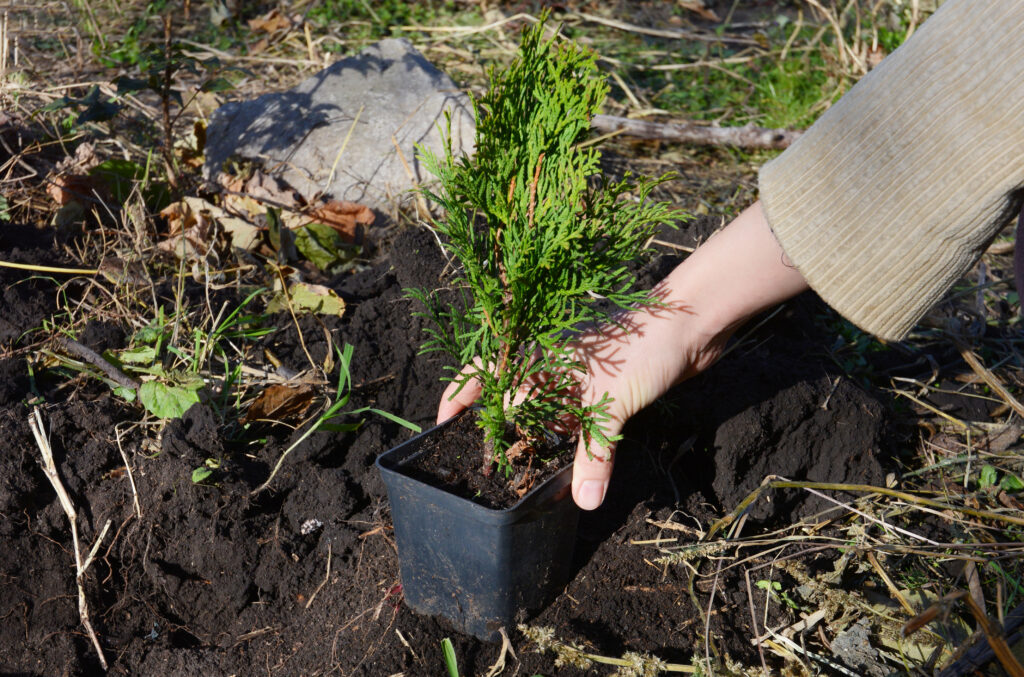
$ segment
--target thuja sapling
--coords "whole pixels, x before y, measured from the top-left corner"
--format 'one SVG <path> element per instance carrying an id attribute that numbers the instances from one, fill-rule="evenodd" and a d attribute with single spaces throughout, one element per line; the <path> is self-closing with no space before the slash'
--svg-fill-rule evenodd
<path id="1" fill-rule="evenodd" d="M 481 385 L 478 420 L 485 433 L 484 474 L 490 474 L 495 466 L 509 476 L 512 458 L 534 449 L 554 421 L 573 421 L 585 438 L 610 443 L 604 431 L 610 399 L 607 393 L 595 404 L 584 405 L 575 386 L 585 370 L 568 339 L 582 324 L 608 320 L 615 309 L 656 302 L 650 292 L 633 290 L 635 279 L 627 264 L 649 253 L 648 242 L 661 224 L 670 223 L 676 215 L 667 205 L 646 200 L 660 179 L 626 177 L 614 182 L 600 175 L 598 148 L 581 144 L 608 90 L 592 53 L 568 41 L 543 38 L 543 22 L 523 32 L 517 59 L 505 70 L 490 69 L 488 92 L 473 103 L 476 117 L 475 156 L 453 156 L 450 125 L 441 156 L 421 147 L 420 158 L 438 182 L 422 192 L 443 209 L 443 216 L 432 223 L 442 244 L 458 263 L 451 285 L 458 299 L 425 290 L 406 290 L 424 304 L 429 321 L 423 351 L 444 350 L 466 369 L 451 368 L 446 378 L 463 386 L 474 377 Z"/>

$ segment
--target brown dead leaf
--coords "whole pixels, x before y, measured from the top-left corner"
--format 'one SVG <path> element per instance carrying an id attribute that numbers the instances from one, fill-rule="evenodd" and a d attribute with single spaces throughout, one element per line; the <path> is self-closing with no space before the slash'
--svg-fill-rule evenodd
<path id="1" fill-rule="evenodd" d="M 517 496 L 522 497 L 532 488 L 538 475 L 538 472 L 531 472 L 532 466 L 532 457 L 531 455 L 530 462 L 524 470 L 515 477 L 513 484 L 512 489 Z"/>
<path id="2" fill-rule="evenodd" d="M 988 451 L 995 453 L 1002 453 L 1018 442 L 1024 432 L 1024 427 L 1016 423 L 1011 423 L 1002 428 L 989 433 L 987 444 Z"/>
<path id="3" fill-rule="evenodd" d="M 222 201 L 225 211 L 233 215 L 243 217 L 253 221 L 265 214 L 267 210 L 265 206 L 257 200 L 243 193 L 244 194 L 224 194 Z"/>
<path id="4" fill-rule="evenodd" d="M 252 19 L 248 21 L 250 29 L 257 32 L 273 33 L 279 30 L 285 30 L 290 29 L 292 24 L 290 20 L 277 9 L 273 9 L 262 17 Z"/>
<path id="5" fill-rule="evenodd" d="M 1005 491 L 1000 491 L 997 497 L 1001 504 L 1010 509 L 1020 511 L 1024 510 L 1024 504 L 1009 494 Z"/>
<path id="6" fill-rule="evenodd" d="M 527 451 L 530 447 L 530 443 L 524 439 L 520 439 L 509 447 L 505 452 L 506 458 L 511 461 L 517 458 Z"/>
<path id="7" fill-rule="evenodd" d="M 158 248 L 184 258 L 189 259 L 206 256 L 212 247 L 217 246 L 226 252 L 233 248 L 253 250 L 260 243 L 260 229 L 241 218 L 230 215 L 221 208 L 199 197 L 189 196 L 163 209 L 160 214 L 168 221 L 169 238 L 157 244 Z"/>
<path id="8" fill-rule="evenodd" d="M 704 0 L 677 0 L 679 6 L 683 9 L 697 13 L 702 18 L 711 21 L 720 21 L 718 15 L 711 9 L 707 7 Z"/>
<path id="9" fill-rule="evenodd" d="M 58 175 L 47 186 L 47 192 L 58 206 L 63 206 L 76 199 L 80 201 L 95 197 L 96 193 L 102 193 L 102 185 L 90 176 L 78 174 Z"/>
<path id="10" fill-rule="evenodd" d="M 77 146 L 73 155 L 69 155 L 59 162 L 56 167 L 57 174 L 87 174 L 93 169 L 103 162 L 96 153 L 94 144 L 90 142 L 84 142 Z"/>
<path id="11" fill-rule="evenodd" d="M 291 386 L 281 384 L 269 386 L 261 392 L 249 407 L 241 421 L 245 423 L 261 420 L 278 421 L 283 422 L 301 419 L 312 404 L 314 395 L 313 387 L 308 385 Z"/>
<path id="12" fill-rule="evenodd" d="M 192 210 L 187 201 L 183 200 L 178 202 L 170 204 L 161 211 L 160 216 L 167 220 L 168 228 L 169 235 L 176 235 L 190 228 L 195 225 L 195 218 Z"/>
<path id="13" fill-rule="evenodd" d="M 363 234 L 364 226 L 371 225 L 375 219 L 374 212 L 364 205 L 348 201 L 332 200 L 319 207 L 311 209 L 308 213 L 311 220 L 327 225 L 335 230 L 348 242 L 361 242 Z"/>
<path id="14" fill-rule="evenodd" d="M 879 46 L 870 47 L 866 50 L 865 63 L 868 69 L 871 70 L 880 64 L 886 55 L 885 50 Z"/>
<path id="15" fill-rule="evenodd" d="M 302 196 L 281 179 L 257 170 L 245 184 L 244 192 L 254 199 L 268 201 L 273 205 L 293 209 L 301 209 L 306 203 Z"/>
<path id="16" fill-rule="evenodd" d="M 242 192 L 245 188 L 246 179 L 243 177 L 222 172 L 218 178 L 218 182 L 227 190 L 233 192 Z"/>
<path id="17" fill-rule="evenodd" d="M 180 159 L 183 164 L 194 169 L 198 169 L 203 166 L 204 158 L 204 153 L 206 142 L 206 123 L 201 120 L 196 120 L 190 133 L 184 137 L 175 145 L 175 149 Z"/>

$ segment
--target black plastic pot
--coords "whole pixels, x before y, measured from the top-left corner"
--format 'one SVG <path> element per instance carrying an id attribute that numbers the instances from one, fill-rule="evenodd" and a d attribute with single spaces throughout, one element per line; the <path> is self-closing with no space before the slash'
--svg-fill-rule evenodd
<path id="1" fill-rule="evenodd" d="M 528 492 L 516 505 L 504 510 L 489 509 L 403 474 L 402 465 L 420 453 L 423 440 L 449 424 L 444 423 L 423 433 L 379 456 L 376 463 L 385 482 L 391 505 L 405 601 L 413 610 L 449 619 L 459 630 L 490 642 L 499 639 L 498 628 L 511 628 L 521 610 L 528 614 L 542 608 L 560 591 L 569 577 L 579 513 L 570 495 L 571 465 Z"/>

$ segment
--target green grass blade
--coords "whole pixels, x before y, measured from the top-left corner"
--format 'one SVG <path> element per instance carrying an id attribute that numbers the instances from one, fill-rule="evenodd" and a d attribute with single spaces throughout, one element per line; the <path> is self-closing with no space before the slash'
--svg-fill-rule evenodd
<path id="1" fill-rule="evenodd" d="M 446 637 L 441 641 L 443 655 L 445 664 L 446 665 L 449 677 L 459 677 L 459 672 L 457 662 L 453 645 L 450 639 Z"/>

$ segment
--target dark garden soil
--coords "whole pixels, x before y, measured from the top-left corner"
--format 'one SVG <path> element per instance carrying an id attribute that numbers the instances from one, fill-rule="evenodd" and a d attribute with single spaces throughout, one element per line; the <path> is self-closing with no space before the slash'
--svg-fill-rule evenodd
<path id="1" fill-rule="evenodd" d="M 113 675 L 442 675 L 441 638 L 451 636 L 464 675 L 483 675 L 499 656 L 499 647 L 460 635 L 443 621 L 419 616 L 404 605 L 384 488 L 373 463 L 375 456 L 412 435 L 406 428 L 372 415 L 356 433 L 316 433 L 290 454 L 268 491 L 249 496 L 298 433 L 273 427 L 242 437 L 237 426 L 201 403 L 165 427 L 157 447 L 144 445 L 140 407 L 124 403 L 99 382 L 48 370 L 28 370 L 37 329 L 62 307 L 54 279 L 3 268 L 0 279 L 0 675 L 93 675 L 101 672 L 95 651 L 79 622 L 73 548 L 67 519 L 38 461 L 40 455 L 27 424 L 32 402 L 40 401 L 61 477 L 79 513 L 82 550 L 87 552 L 108 519 L 111 526 L 84 581 L 91 617 Z M 639 650 L 682 664 L 703 649 L 704 626 L 690 598 L 686 567 L 657 564 L 657 546 L 632 544 L 665 535 L 649 519 L 706 527 L 772 474 L 834 482 L 880 483 L 890 430 L 883 402 L 843 376 L 827 355 L 831 337 L 814 319 L 824 308 L 810 295 L 790 304 L 701 377 L 683 385 L 631 421 L 619 449 L 615 476 L 604 507 L 581 518 L 572 580 L 554 603 L 531 621 L 604 656 Z M 327 282 L 350 304 L 343 318 L 325 321 L 334 340 L 354 345 L 352 408 L 369 404 L 425 426 L 431 425 L 442 388 L 440 358 L 418 354 L 421 322 L 401 288 L 436 285 L 445 263 L 431 234 L 405 229 L 371 268 Z M 745 584 L 735 568 L 719 577 L 708 632 L 734 657 L 748 664 L 758 663 Z M 329 347 L 319 318 L 302 318 L 303 342 L 289 316 L 282 314 L 262 344 L 293 370 L 324 359 Z M 0 233 L 0 252 L 5 260 L 66 265 L 49 233 L 7 225 Z M 754 504 L 749 520 L 783 524 L 826 507 L 795 492 L 772 494 Z M 509 634 L 518 656 L 504 674 L 593 674 L 573 668 L 552 668 L 554 657 L 536 654 L 514 627 Z M 125 329 L 98 317 L 78 339 L 96 350 L 125 345 Z M 706 234 L 712 224 L 699 221 L 664 237 L 686 243 Z M 679 260 L 665 254 L 643 270 L 645 285 L 664 274 Z M 190 474 L 208 458 L 223 460 L 210 481 L 194 485 Z M 122 450 L 130 462 L 142 517 L 136 515 Z M 700 579 L 694 594 L 707 608 L 712 579 Z M 79 299 L 86 287 L 70 284 L 66 296 Z M 695 537 L 681 530 L 670 535 L 687 541 Z"/>
<path id="2" fill-rule="evenodd" d="M 494 451 L 485 450 L 484 431 L 478 426 L 476 412 L 472 409 L 442 430 L 440 435 L 426 437 L 420 452 L 404 463 L 402 473 L 489 508 L 503 510 L 514 506 L 534 485 L 538 486 L 572 462 L 578 437 L 551 434 L 551 439 L 537 439 L 521 453 L 510 452 L 509 469 L 507 474 L 492 463 L 488 464 L 486 473 L 482 471 L 484 458 L 491 459 Z"/>

